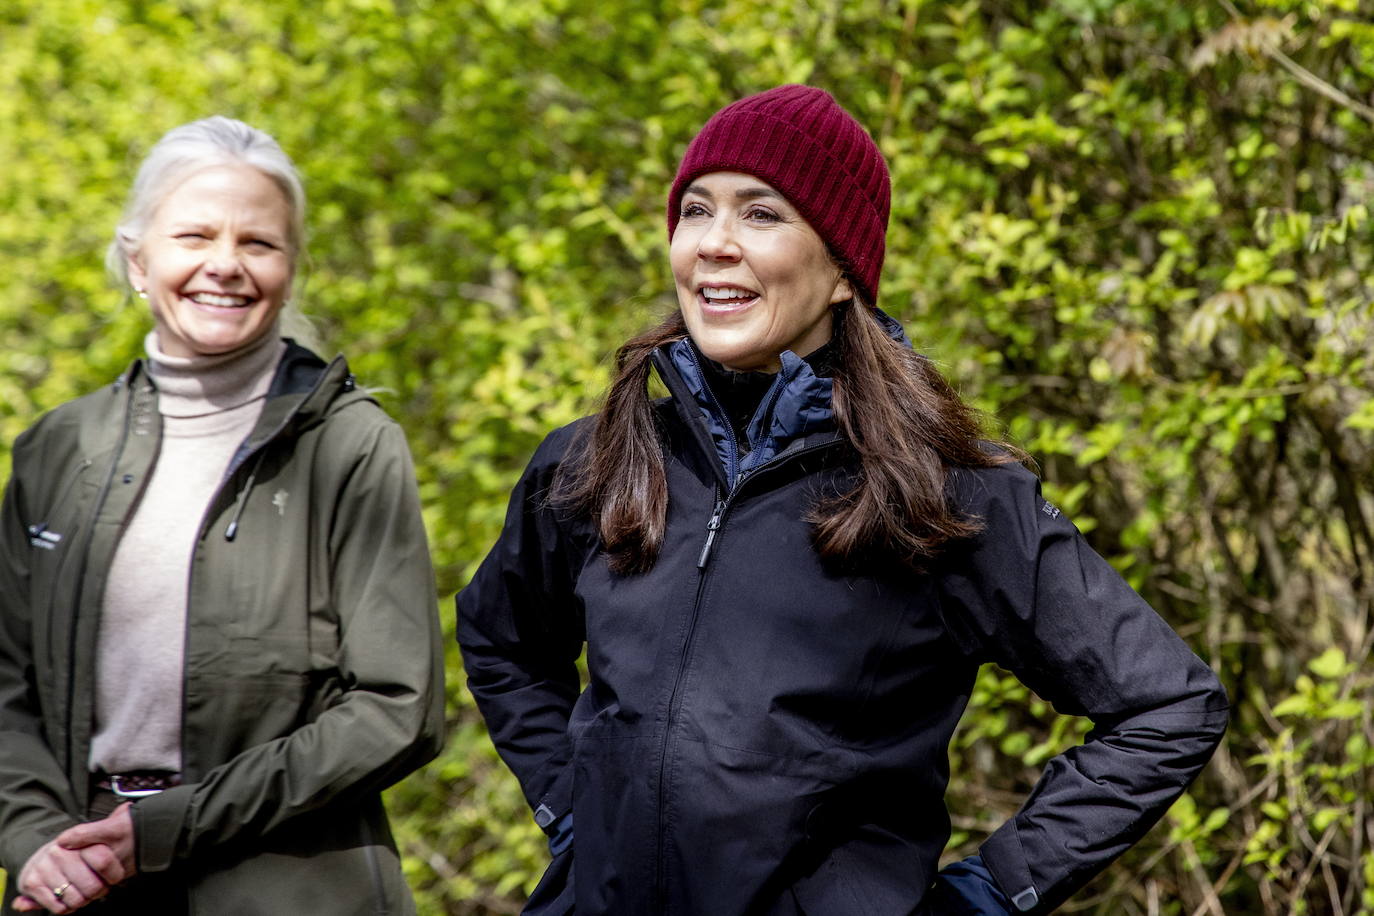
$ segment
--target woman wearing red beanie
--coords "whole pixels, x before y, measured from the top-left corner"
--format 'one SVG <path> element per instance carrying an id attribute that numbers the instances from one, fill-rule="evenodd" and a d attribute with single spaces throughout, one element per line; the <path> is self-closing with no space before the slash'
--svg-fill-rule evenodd
<path id="1" fill-rule="evenodd" d="M 502 536 L 458 601 L 458 632 L 471 687 L 501 754 L 517 775 L 556 857 L 525 912 L 599 914 L 923 914 L 1049 912 L 1140 837 L 1204 766 L 1225 728 L 1227 701 L 1215 676 L 1083 540 L 1008 449 L 980 440 L 976 417 L 876 304 L 890 201 L 888 169 L 870 136 L 822 89 L 786 85 L 734 103 L 714 115 L 688 147 L 668 196 L 669 253 L 680 310 L 618 351 L 618 373 L 601 414 L 551 433 L 516 486 Z M 1090 715 L 1096 727 L 1087 742 L 1051 760 L 1022 809 L 986 840 L 978 855 L 936 872 L 949 832 L 947 747 L 982 662 L 998 662 L 1064 713 Z M 652 370 L 672 395 L 654 402 L 646 391 Z M 575 662 L 585 647 L 589 681 L 583 690 Z"/>

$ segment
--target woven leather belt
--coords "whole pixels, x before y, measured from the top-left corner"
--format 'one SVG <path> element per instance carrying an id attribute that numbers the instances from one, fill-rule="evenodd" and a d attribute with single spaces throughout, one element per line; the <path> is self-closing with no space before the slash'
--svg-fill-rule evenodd
<path id="1" fill-rule="evenodd" d="M 125 798 L 139 798 L 154 795 L 181 784 L 180 774 L 174 772 L 145 770 L 119 774 L 97 773 L 93 774 L 93 783 L 96 788 L 112 792 L 116 795 Z"/>

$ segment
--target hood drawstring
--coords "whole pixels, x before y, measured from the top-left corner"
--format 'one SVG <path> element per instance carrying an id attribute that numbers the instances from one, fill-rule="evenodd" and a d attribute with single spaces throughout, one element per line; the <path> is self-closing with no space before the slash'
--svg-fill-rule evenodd
<path id="1" fill-rule="evenodd" d="M 259 450 L 244 486 L 236 502 L 234 514 L 224 533 L 225 540 L 231 542 L 235 539 L 241 519 L 262 463 L 270 446 L 297 418 L 302 405 L 307 404 L 321 389 L 328 377 L 330 368 L 343 363 L 341 355 L 324 367 L 302 399 L 281 421 L 274 430 L 260 440 Z M 282 364 L 278 366 L 277 375 L 268 394 L 269 401 L 278 394 L 291 393 L 285 385 L 278 388 L 285 375 L 282 368 L 292 359 L 293 350 L 304 353 L 317 363 L 319 359 L 288 340 L 288 349 Z M 352 391 L 356 386 L 353 375 L 346 373 L 341 385 L 342 391 Z M 240 467 L 238 463 L 240 455 L 236 454 L 230 466 L 229 476 Z"/>
<path id="2" fill-rule="evenodd" d="M 254 462 L 245 484 L 236 502 L 235 512 L 224 533 L 225 540 L 231 542 L 235 540 L 240 520 L 245 509 L 248 498 L 254 486 L 257 474 L 266 455 L 267 447 L 262 448 Z"/>

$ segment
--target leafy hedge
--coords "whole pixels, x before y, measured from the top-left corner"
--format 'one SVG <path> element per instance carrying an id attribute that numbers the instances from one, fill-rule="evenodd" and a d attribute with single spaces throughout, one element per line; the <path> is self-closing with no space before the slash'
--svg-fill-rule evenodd
<path id="1" fill-rule="evenodd" d="M 673 166 L 692 133 L 723 102 L 786 81 L 826 86 L 873 131 L 893 167 L 894 204 L 882 303 L 974 402 L 1038 459 L 1052 497 L 1223 677 L 1235 703 L 1233 726 L 1214 764 L 1155 832 L 1068 908 L 1131 913 L 1374 913 L 1374 674 L 1374 369 L 1371 362 L 1374 10 L 1368 0 L 1259 0 L 1190 4 L 1159 0 L 730 2 L 514 0 L 233 0 L 13 0 L 0 9 L 0 253 L 0 442 L 7 444 L 43 410 L 105 382 L 139 351 L 147 317 L 102 276 L 101 255 L 138 158 L 167 127 L 214 112 L 238 116 L 273 133 L 300 162 L 312 199 L 310 256 L 299 297 L 367 385 L 383 387 L 416 452 L 446 619 L 449 601 L 496 534 L 511 481 L 544 432 L 593 408 L 615 344 L 671 307 L 662 207 Z M 443 758 L 389 793 L 409 876 L 427 913 L 514 913 L 545 862 L 542 839 L 487 742 L 450 651 L 450 745 Z M 1016 807 L 1047 755 L 1082 737 L 1086 724 L 1062 719 L 1003 672 L 986 670 L 955 744 L 951 856 L 967 852 Z"/>

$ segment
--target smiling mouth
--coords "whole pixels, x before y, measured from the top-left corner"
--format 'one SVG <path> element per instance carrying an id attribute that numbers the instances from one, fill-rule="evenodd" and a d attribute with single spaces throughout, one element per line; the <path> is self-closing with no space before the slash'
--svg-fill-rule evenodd
<path id="1" fill-rule="evenodd" d="M 758 294 L 745 288 L 728 286 L 714 287 L 707 286 L 698 288 L 698 298 L 703 307 L 711 310 L 726 311 L 743 309 L 754 303 L 759 298 Z"/>
<path id="2" fill-rule="evenodd" d="M 233 294 L 220 294 L 205 292 L 196 292 L 184 297 L 197 304 L 225 308 L 241 308 L 249 306 L 256 300 L 251 297 Z"/>

